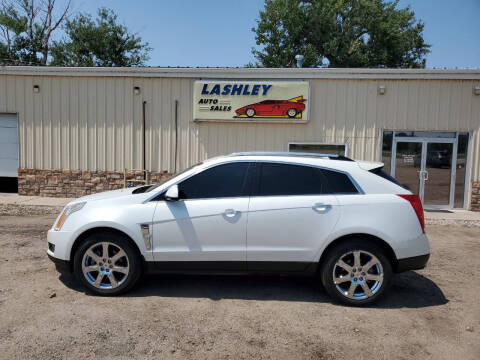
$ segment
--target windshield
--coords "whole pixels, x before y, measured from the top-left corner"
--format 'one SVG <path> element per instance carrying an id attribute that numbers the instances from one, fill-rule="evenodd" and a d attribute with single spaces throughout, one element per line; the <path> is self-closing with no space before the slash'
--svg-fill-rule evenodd
<path id="1" fill-rule="evenodd" d="M 155 190 L 162 185 L 169 181 L 173 180 L 174 178 L 179 176 L 185 173 L 202 164 L 204 163 L 200 162 L 188 168 L 183 171 L 172 176 L 164 180 L 159 183 L 154 184 L 146 191 L 144 192 L 150 192 Z"/>

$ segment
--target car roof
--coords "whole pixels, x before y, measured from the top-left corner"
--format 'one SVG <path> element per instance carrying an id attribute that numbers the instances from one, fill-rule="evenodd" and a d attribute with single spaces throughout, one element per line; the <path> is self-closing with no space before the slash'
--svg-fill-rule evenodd
<path id="1" fill-rule="evenodd" d="M 303 153 L 287 152 L 242 152 L 240 153 L 233 153 L 228 155 L 220 156 L 208 159 L 204 163 L 205 166 L 209 166 L 212 164 L 217 163 L 237 161 L 268 161 L 275 162 L 294 163 L 310 165 L 346 171 L 350 171 L 355 169 L 359 169 L 359 165 L 356 161 L 340 155 L 332 154 Z"/>

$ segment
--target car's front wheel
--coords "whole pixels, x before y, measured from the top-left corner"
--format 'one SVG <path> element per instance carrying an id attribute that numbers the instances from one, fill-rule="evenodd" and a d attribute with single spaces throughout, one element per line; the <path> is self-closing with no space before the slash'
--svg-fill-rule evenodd
<path id="1" fill-rule="evenodd" d="M 287 116 L 291 118 L 293 118 L 297 115 L 298 111 L 294 108 L 291 108 L 287 110 Z"/>
<path id="2" fill-rule="evenodd" d="M 247 117 L 253 117 L 256 113 L 254 109 L 252 108 L 247 108 L 245 114 L 246 112 Z"/>
<path id="3" fill-rule="evenodd" d="M 327 255 L 328 257 L 323 264 L 321 271 L 321 279 L 325 289 L 333 299 L 339 302 L 350 305 L 366 305 L 378 300 L 389 286 L 393 276 L 391 264 L 384 252 L 381 248 L 372 243 L 366 242 L 359 239 L 353 239 L 339 245 L 330 251 Z"/>
<path id="4" fill-rule="evenodd" d="M 88 236 L 85 240 L 79 247 L 74 256 L 74 271 L 77 278 L 91 291 L 99 295 L 117 295 L 131 289 L 137 282 L 141 276 L 142 268 L 141 259 L 136 250 L 125 237 L 118 233 L 106 231 L 101 231 Z"/>

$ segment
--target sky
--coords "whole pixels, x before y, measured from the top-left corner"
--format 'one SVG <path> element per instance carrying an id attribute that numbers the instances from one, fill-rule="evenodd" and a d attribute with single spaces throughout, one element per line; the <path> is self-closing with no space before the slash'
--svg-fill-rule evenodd
<path id="1" fill-rule="evenodd" d="M 148 43 L 152 49 L 147 66 L 206 66 L 215 67 L 219 66 L 240 67 L 254 60 L 251 49 L 256 46 L 254 33 L 250 30 L 256 25 L 259 11 L 263 8 L 264 0 L 107 0 L 73 0 L 73 10 L 95 14 L 98 7 L 102 6 L 113 9 L 119 15 L 119 20 Z M 480 0 L 400 0 L 399 6 L 404 7 L 409 6 L 415 11 L 416 17 L 425 23 L 424 38 L 431 46 L 431 52 L 427 57 L 427 68 L 480 68 L 480 42 L 478 34 L 480 20 Z"/>

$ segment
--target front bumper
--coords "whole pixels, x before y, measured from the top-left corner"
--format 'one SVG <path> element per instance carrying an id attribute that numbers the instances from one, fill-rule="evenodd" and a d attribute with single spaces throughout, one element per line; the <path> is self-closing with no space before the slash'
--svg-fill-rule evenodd
<path id="1" fill-rule="evenodd" d="M 426 254 L 424 255 L 416 256 L 397 260 L 397 263 L 395 268 L 395 272 L 398 273 L 413 270 L 423 269 L 426 265 L 429 259 L 430 255 L 431 254 Z"/>
<path id="2" fill-rule="evenodd" d="M 72 233 L 65 231 L 55 231 L 52 229 L 50 229 L 47 234 L 47 239 L 48 243 L 47 254 L 50 260 L 55 264 L 57 271 L 63 273 L 68 272 L 72 272 L 72 268 L 70 258 Z"/>
<path id="3" fill-rule="evenodd" d="M 55 231 L 52 229 L 50 229 L 47 234 L 48 248 L 48 254 L 58 259 L 70 261 L 70 255 L 73 241 L 72 232 L 66 231 Z M 53 246 L 53 250 L 52 248 L 51 244 Z"/>

